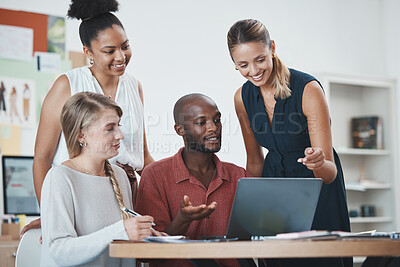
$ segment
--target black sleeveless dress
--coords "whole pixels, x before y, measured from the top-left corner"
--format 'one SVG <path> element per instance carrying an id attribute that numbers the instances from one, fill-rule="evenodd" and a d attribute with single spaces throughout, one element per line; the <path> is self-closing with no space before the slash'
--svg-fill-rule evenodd
<path id="1" fill-rule="evenodd" d="M 309 170 L 302 164 L 297 162 L 297 159 L 304 157 L 304 149 L 311 146 L 308 130 L 307 119 L 303 113 L 302 106 L 302 98 L 305 85 L 311 81 L 316 80 L 313 76 L 298 71 L 290 68 L 290 88 L 292 92 L 291 97 L 284 99 L 275 99 L 276 101 L 273 118 L 270 125 L 262 97 L 257 86 L 248 81 L 242 86 L 242 98 L 250 123 L 251 128 L 258 143 L 269 150 L 264 162 L 262 177 L 314 177 L 313 171 Z M 330 184 L 323 184 L 312 225 L 312 229 L 319 230 L 331 230 L 350 231 L 350 227 L 346 199 L 343 174 L 339 158 L 335 150 L 333 150 L 334 158 L 337 169 L 337 178 Z M 343 259 L 339 258 L 331 259 L 308 259 L 284 260 L 280 261 L 281 266 L 352 266 L 352 258 Z"/>

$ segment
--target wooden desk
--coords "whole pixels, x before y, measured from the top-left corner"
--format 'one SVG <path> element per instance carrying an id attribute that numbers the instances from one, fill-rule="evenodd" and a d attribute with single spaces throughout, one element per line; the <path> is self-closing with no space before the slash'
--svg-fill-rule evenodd
<path id="1" fill-rule="evenodd" d="M 19 242 L 19 240 L 15 240 L 11 241 L 0 241 L 0 266 L 5 267 L 11 267 L 15 266 L 15 254 L 17 250 Z"/>
<path id="2" fill-rule="evenodd" d="M 179 259 L 200 258 L 284 258 L 325 257 L 378 256 L 400 256 L 400 240 L 382 239 L 347 239 L 343 240 L 289 240 L 247 241 L 219 242 L 185 243 L 151 243 L 127 241 L 115 241 L 110 244 L 109 248 L 110 256 L 119 258 L 164 259 L 181 258 Z"/>

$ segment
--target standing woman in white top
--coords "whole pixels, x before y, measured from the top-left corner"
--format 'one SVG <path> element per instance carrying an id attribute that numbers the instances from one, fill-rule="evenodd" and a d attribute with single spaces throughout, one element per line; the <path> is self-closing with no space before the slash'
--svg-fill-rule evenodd
<path id="1" fill-rule="evenodd" d="M 126 174 L 118 165 L 110 164 L 109 159 L 116 156 L 124 137 L 119 127 L 120 118 L 123 113 L 120 107 L 112 100 L 100 94 L 91 92 L 80 92 L 69 98 L 62 109 L 60 121 L 65 137 L 70 158 L 59 165 L 53 165 L 47 173 L 43 186 L 41 197 L 42 234 L 43 240 L 41 255 L 41 266 L 134 266 L 134 260 L 109 257 L 108 249 L 109 243 L 116 239 L 135 240 L 147 238 L 150 234 L 160 236 L 160 232 L 150 229 L 153 221 L 152 216 L 130 217 L 124 208 L 132 208 L 131 192 Z"/>
<path id="2" fill-rule="evenodd" d="M 87 91 L 100 93 L 114 100 L 123 109 L 123 115 L 121 119 L 121 130 L 125 137 L 121 143 L 120 154 L 109 161 L 117 164 L 126 171 L 132 187 L 132 198 L 135 203 L 137 184 L 135 171 L 140 172 L 147 165 L 154 161 L 148 150 L 144 129 L 143 112 L 143 94 L 141 85 L 134 77 L 126 73 L 125 70 L 130 60 L 132 54 L 128 38 L 120 21 L 112 12 L 118 11 L 118 2 L 114 0 L 73 0 L 68 11 L 68 16 L 82 20 L 79 31 L 84 53 L 90 61 L 90 66 L 74 69 L 65 73 L 58 78 L 48 93 L 43 103 L 36 139 L 34 156 L 33 171 L 35 190 L 38 201 L 40 201 L 42 184 L 48 171 L 53 164 L 57 165 L 68 159 L 68 155 L 64 137 L 61 131 L 59 120 L 61 109 L 68 98 L 78 92 Z M 28 229 L 40 227 L 40 218 L 23 229 L 22 234 Z"/>

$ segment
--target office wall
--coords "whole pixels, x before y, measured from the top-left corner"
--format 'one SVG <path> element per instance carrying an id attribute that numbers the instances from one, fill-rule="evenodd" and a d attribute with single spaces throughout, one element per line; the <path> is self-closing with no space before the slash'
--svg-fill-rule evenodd
<path id="1" fill-rule="evenodd" d="M 245 18 L 256 18 L 265 23 L 277 45 L 277 52 L 287 65 L 317 75 L 322 72 L 380 75 L 390 74 L 388 70 L 387 51 L 396 47 L 386 45 L 391 42 L 393 37 L 382 29 L 389 23 L 384 20 L 385 13 L 395 11 L 385 5 L 398 6 L 397 1 L 365 0 L 311 0 L 299 1 L 295 0 L 275 1 L 247 0 L 215 1 L 211 0 L 197 1 L 178 0 L 168 1 L 142 1 L 120 0 L 120 11 L 116 14 L 124 24 L 133 49 L 133 59 L 127 69 L 139 79 L 144 88 L 146 117 L 149 147 L 154 157 L 158 159 L 174 154 L 183 142 L 173 133 L 172 106 L 180 96 L 192 92 L 203 92 L 215 100 L 223 115 L 223 147 L 219 154 L 220 158 L 244 166 L 246 161 L 243 143 L 233 104 L 233 93 L 245 81 L 235 70 L 226 46 L 226 34 L 229 28 L 235 21 Z M 66 0 L 43 0 L 39 1 L 19 0 L 1 0 L 0 7 L 62 16 L 66 14 L 70 2 Z M 79 21 L 67 19 L 67 50 L 81 51 L 81 45 L 78 34 Z"/>
<path id="2" fill-rule="evenodd" d="M 400 30 L 398 26 L 400 23 L 400 18 L 398 12 L 400 9 L 400 1 L 396 0 L 385 0 L 382 7 L 384 15 L 383 20 L 384 25 L 383 28 L 384 34 L 384 38 L 382 42 L 387 51 L 381 50 L 380 45 L 376 48 L 382 55 L 386 60 L 387 74 L 397 79 L 397 103 L 400 103 Z M 397 133 L 400 134 L 400 106 L 397 104 L 397 110 L 398 128 Z M 398 176 L 397 185 L 400 193 L 400 179 Z M 397 194 L 397 203 L 400 202 L 399 196 Z M 400 152 L 400 142 L 398 142 L 399 148 Z"/>

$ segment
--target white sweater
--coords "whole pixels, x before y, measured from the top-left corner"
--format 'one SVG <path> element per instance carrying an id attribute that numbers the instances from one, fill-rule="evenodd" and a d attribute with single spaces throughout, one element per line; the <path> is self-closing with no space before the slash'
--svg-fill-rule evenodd
<path id="1" fill-rule="evenodd" d="M 134 266 L 134 259 L 122 259 L 109 257 L 108 245 L 115 239 L 129 240 L 124 227 L 120 210 L 109 178 L 84 174 L 63 165 L 58 165 L 51 168 L 47 174 L 43 184 L 41 196 L 41 212 L 42 234 L 43 239 L 41 259 L 41 266 Z M 126 207 L 132 208 L 132 200 L 130 186 L 124 170 L 112 164 Z"/>

